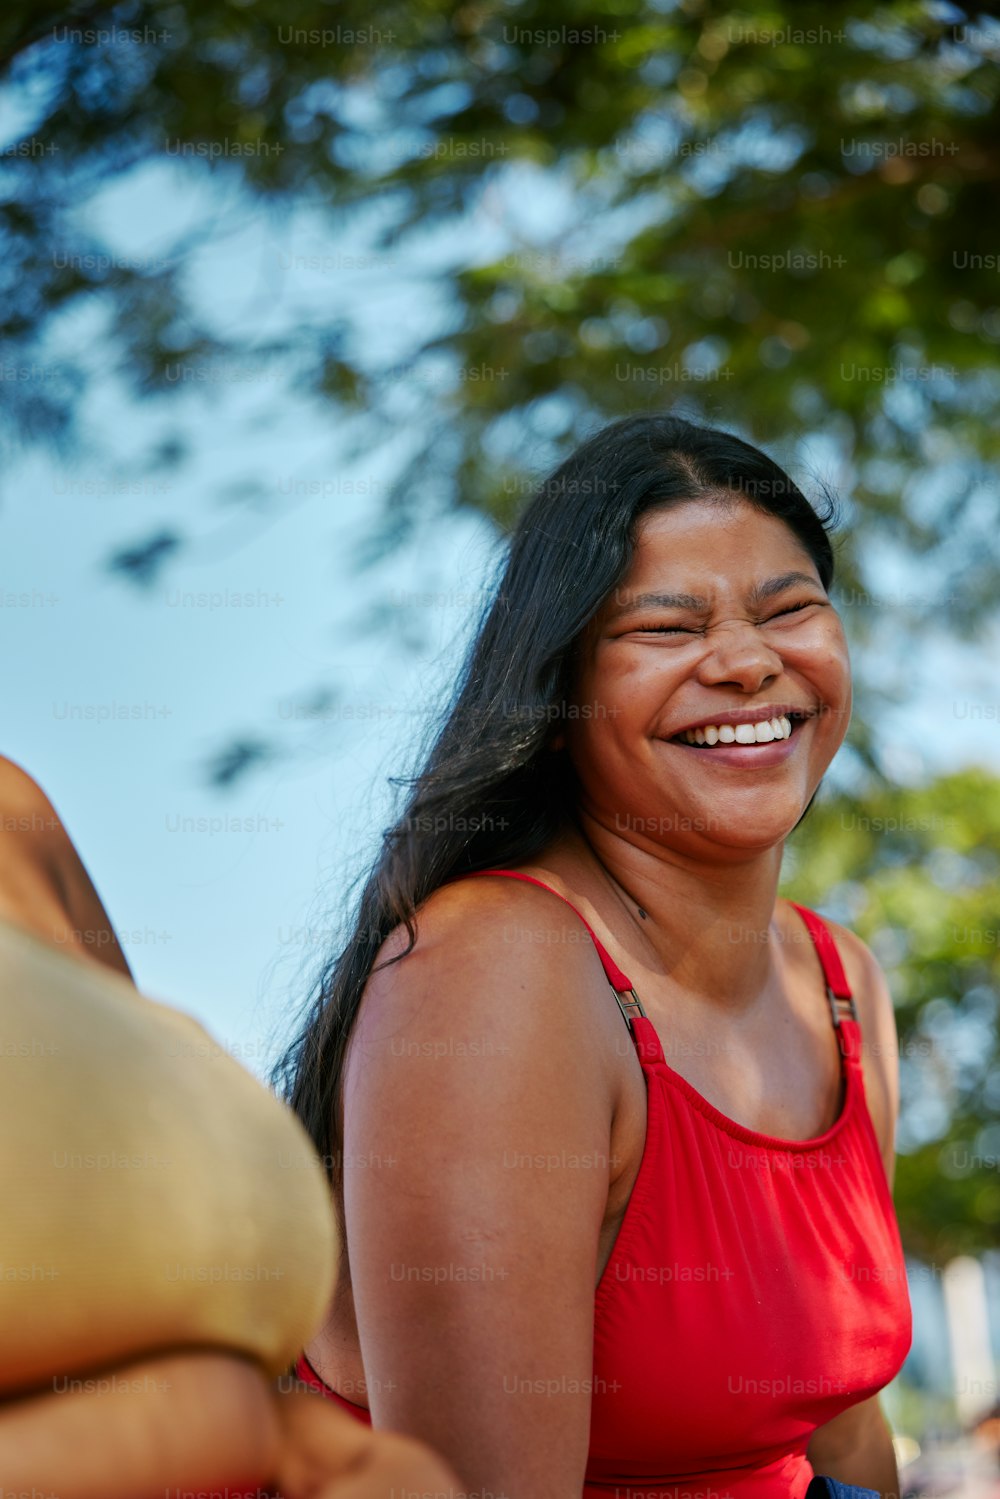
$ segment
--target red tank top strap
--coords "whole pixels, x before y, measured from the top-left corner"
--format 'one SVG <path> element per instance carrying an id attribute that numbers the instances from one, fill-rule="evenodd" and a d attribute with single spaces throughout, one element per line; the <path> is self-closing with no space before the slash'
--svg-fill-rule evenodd
<path id="1" fill-rule="evenodd" d="M 825 922 L 815 911 L 796 902 L 788 901 L 802 917 L 816 950 L 823 972 L 828 1002 L 841 1051 L 847 1060 L 857 1060 L 860 1054 L 860 1030 L 856 1005 L 834 938 Z M 839 1007 L 846 1006 L 846 1013 Z"/>

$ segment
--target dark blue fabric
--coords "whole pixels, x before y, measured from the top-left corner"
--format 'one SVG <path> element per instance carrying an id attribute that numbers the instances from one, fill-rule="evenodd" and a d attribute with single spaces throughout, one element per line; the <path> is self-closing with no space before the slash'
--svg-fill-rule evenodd
<path id="1" fill-rule="evenodd" d="M 877 1491 L 844 1483 L 831 1477 L 817 1474 L 812 1479 L 806 1492 L 805 1499 L 881 1499 Z"/>

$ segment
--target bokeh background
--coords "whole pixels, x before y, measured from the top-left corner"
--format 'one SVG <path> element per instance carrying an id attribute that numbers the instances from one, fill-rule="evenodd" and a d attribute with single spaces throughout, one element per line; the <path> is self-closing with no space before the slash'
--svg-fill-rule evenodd
<path id="1" fill-rule="evenodd" d="M 997 478 L 1000 317 L 1000 24 L 993 8 L 904 1 L 849 6 L 616 0 L 584 13 L 560 0 L 386 1 L 375 15 L 355 1 L 187 0 L 59 6 L 10 2 L 0 18 L 0 442 L 0 621 L 7 660 L 3 751 L 32 771 L 60 810 L 101 892 L 142 988 L 189 1010 L 263 1078 L 347 917 L 352 891 L 435 724 L 503 553 L 506 530 L 538 478 L 603 419 L 667 407 L 764 444 L 814 496 L 839 496 L 837 601 L 856 669 L 856 717 L 812 813 L 788 846 L 782 891 L 855 928 L 882 960 L 897 1007 L 903 1081 L 896 1193 L 916 1318 L 914 1351 L 886 1396 L 911 1493 L 979 1493 L 1000 1371 L 1000 755 L 1000 507 Z"/>

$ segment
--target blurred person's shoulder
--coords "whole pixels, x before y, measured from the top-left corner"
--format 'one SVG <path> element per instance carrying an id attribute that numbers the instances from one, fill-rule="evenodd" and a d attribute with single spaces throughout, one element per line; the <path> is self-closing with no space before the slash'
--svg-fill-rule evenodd
<path id="1" fill-rule="evenodd" d="M 4 816 L 2 825 L 6 830 L 11 815 L 21 814 L 30 816 L 31 812 L 47 811 L 54 820 L 58 821 L 48 798 L 35 778 L 22 766 L 6 755 L 0 754 L 0 812 Z"/>
<path id="2" fill-rule="evenodd" d="M 128 977 L 132 976 L 105 909 L 69 833 L 47 793 L 32 774 L 9 757 L 0 755 L 0 919 L 7 920 L 73 955 L 101 963 Z"/>
<path id="3" fill-rule="evenodd" d="M 0 897 L 5 905 L 16 896 L 22 904 L 27 885 L 38 898 L 45 894 L 55 896 L 58 891 L 60 856 L 64 857 L 69 836 L 49 798 L 35 778 L 24 767 L 0 754 Z"/>

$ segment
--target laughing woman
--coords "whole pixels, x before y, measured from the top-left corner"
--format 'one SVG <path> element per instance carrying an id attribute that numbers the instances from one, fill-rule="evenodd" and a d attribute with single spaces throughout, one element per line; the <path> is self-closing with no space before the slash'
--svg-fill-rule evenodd
<path id="1" fill-rule="evenodd" d="M 877 1400 L 911 1346 L 910 1308 L 891 1188 L 898 1089 L 892 1000 L 871 951 L 847 929 L 777 895 L 783 849 L 845 737 L 852 703 L 845 632 L 829 595 L 834 565 L 827 523 L 772 460 L 737 438 L 666 416 L 638 416 L 598 432 L 546 482 L 519 521 L 497 593 L 474 644 L 450 713 L 363 892 L 352 937 L 324 974 L 311 1012 L 282 1069 L 293 1105 L 326 1161 L 348 1252 L 325 1330 L 308 1344 L 298 1371 L 363 1422 L 422 1438 L 451 1462 L 467 1489 L 526 1499 L 802 1498 L 808 1492 L 899 1491 L 890 1434 Z"/>

